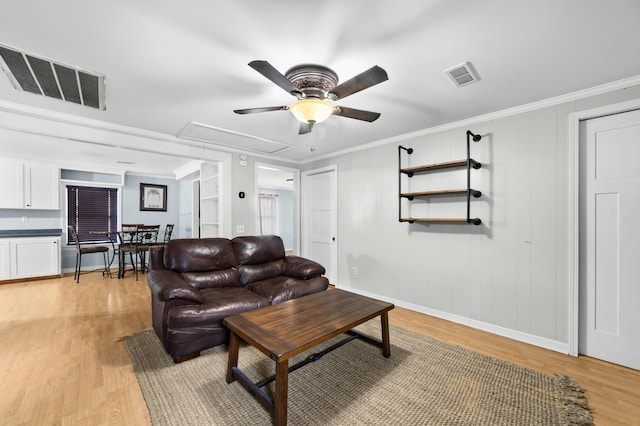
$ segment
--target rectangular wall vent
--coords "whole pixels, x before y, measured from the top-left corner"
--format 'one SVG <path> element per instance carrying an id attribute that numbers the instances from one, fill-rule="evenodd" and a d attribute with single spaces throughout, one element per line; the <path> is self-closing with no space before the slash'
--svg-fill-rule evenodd
<path id="1" fill-rule="evenodd" d="M 453 81 L 456 86 L 460 87 L 468 85 L 479 81 L 479 78 L 473 67 L 473 65 L 469 62 L 465 62 L 465 63 L 455 66 L 444 71 L 447 76 Z"/>
<path id="2" fill-rule="evenodd" d="M 52 61 L 0 43 L 0 65 L 9 78 L 16 89 L 103 110 L 106 108 L 104 100 L 104 75 L 79 69 L 79 68 Z"/>

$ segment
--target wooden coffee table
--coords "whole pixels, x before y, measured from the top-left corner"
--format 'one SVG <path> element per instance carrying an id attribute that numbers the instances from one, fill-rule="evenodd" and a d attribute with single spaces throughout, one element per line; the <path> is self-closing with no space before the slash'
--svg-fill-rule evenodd
<path id="1" fill-rule="evenodd" d="M 383 357 L 390 357 L 390 347 L 388 317 L 388 312 L 394 308 L 393 304 L 377 300 L 337 289 L 322 292 L 226 318 L 223 323 L 231 330 L 226 382 L 230 383 L 236 380 L 246 388 L 272 416 L 274 425 L 287 425 L 288 373 L 298 368 L 301 364 L 289 368 L 288 362 L 291 357 L 343 333 L 351 335 L 350 339 L 359 338 L 382 349 Z M 252 345 L 276 362 L 275 376 L 254 384 L 237 366 L 240 339 Z M 378 316 L 381 317 L 381 340 L 355 332 L 352 328 Z M 262 390 L 262 386 L 275 380 L 275 391 L 273 400 Z M 324 351 L 319 356 L 344 344 L 345 340 Z"/>

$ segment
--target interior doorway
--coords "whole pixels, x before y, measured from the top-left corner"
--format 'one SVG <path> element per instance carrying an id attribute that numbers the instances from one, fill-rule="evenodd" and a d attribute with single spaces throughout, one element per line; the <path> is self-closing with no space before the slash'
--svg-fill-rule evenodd
<path id="1" fill-rule="evenodd" d="M 257 235 L 268 234 L 274 234 L 280 236 L 283 240 L 287 254 L 300 255 L 300 230 L 299 209 L 300 173 L 299 169 L 278 166 L 270 164 L 256 163 L 255 168 L 255 189 L 256 198 L 255 203 L 256 207 L 255 228 Z"/>

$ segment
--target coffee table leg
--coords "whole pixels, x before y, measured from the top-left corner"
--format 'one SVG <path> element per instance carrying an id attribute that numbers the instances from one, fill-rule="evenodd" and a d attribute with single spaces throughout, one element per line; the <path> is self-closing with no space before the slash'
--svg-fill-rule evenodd
<path id="1" fill-rule="evenodd" d="M 239 344 L 239 338 L 234 332 L 230 332 L 230 341 L 228 355 L 228 366 L 226 375 L 226 379 L 227 383 L 232 383 L 235 379 L 233 369 L 237 367 L 238 360 Z"/>
<path id="2" fill-rule="evenodd" d="M 388 316 L 388 311 L 381 314 L 382 341 L 383 357 L 389 358 L 391 354 L 390 349 L 389 325 Z"/>
<path id="3" fill-rule="evenodd" d="M 273 424 L 277 426 L 285 426 L 287 423 L 287 410 L 288 388 L 288 360 L 276 361 L 275 390 L 274 401 Z"/>

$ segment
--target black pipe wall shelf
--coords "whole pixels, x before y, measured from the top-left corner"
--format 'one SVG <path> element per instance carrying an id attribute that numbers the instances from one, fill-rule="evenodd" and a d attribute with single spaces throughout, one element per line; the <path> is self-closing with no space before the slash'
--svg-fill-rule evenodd
<path id="1" fill-rule="evenodd" d="M 481 169 L 482 164 L 470 157 L 470 144 L 471 140 L 477 142 L 481 140 L 481 135 L 477 135 L 468 130 L 466 133 L 467 138 L 466 145 L 467 157 L 464 159 L 402 168 L 402 154 L 403 150 L 408 156 L 414 152 L 413 148 L 408 148 L 401 146 L 398 147 L 398 157 L 399 171 L 398 175 L 399 195 L 399 221 L 412 223 L 417 222 L 469 223 L 479 226 L 482 222 L 480 218 L 470 216 L 471 197 L 478 198 L 482 196 L 481 191 L 474 189 L 470 187 L 471 175 L 471 169 Z M 402 212 L 402 197 L 411 201 L 418 197 L 425 197 L 448 196 L 450 195 L 466 195 L 466 217 L 462 218 L 420 217 L 403 217 Z M 466 181 L 467 185 L 466 188 L 431 191 L 402 192 L 402 175 L 406 175 L 409 179 L 416 174 L 451 169 L 461 168 L 466 167 L 467 177 Z"/>

